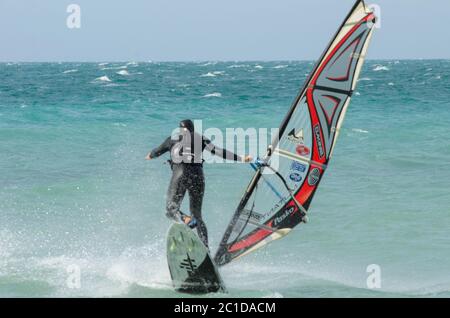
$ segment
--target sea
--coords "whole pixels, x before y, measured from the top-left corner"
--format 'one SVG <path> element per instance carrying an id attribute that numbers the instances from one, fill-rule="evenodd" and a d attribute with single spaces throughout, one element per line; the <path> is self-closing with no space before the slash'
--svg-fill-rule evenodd
<path id="1" fill-rule="evenodd" d="M 191 297 L 173 290 L 166 258 L 166 236 L 170 223 L 165 214 L 165 197 L 171 174 L 166 155 L 151 161 L 144 160 L 145 155 L 170 135 L 180 120 L 188 118 L 202 121 L 203 129 L 250 128 L 278 128 L 313 65 L 313 61 L 132 62 L 63 63 L 0 63 L 0 297 Z M 299 225 L 288 236 L 219 269 L 227 288 L 227 294 L 208 294 L 203 297 L 247 297 L 270 298 L 297 297 L 450 297 L 450 60 L 369 60 L 364 66 L 329 166 L 311 205 L 309 223 Z M 210 249 L 214 252 L 254 172 L 247 164 L 205 164 L 206 186 L 203 214 L 210 235 Z M 187 197 L 183 207 L 188 210 Z"/>

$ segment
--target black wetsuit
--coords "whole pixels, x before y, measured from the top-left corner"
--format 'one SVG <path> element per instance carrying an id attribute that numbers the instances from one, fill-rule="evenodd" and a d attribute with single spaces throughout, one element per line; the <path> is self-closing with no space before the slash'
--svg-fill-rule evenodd
<path id="1" fill-rule="evenodd" d="M 205 187 L 205 181 L 203 171 L 203 165 L 202 152 L 206 149 L 211 153 L 225 159 L 237 161 L 242 161 L 241 157 L 233 153 L 215 146 L 211 141 L 202 136 L 195 134 L 191 141 L 198 140 L 201 145 L 198 150 L 194 150 L 195 147 L 183 146 L 180 142 L 181 138 L 173 140 L 170 136 L 158 147 L 151 152 L 151 157 L 155 158 L 169 151 L 171 152 L 171 160 L 172 176 L 167 194 L 166 209 L 168 218 L 178 219 L 181 214 L 180 207 L 186 192 L 189 194 L 190 207 L 190 211 L 197 222 L 197 229 L 199 236 L 206 246 L 208 246 L 208 236 L 206 226 L 202 219 L 202 205 Z M 174 160 L 175 154 L 181 154 L 182 160 Z"/>

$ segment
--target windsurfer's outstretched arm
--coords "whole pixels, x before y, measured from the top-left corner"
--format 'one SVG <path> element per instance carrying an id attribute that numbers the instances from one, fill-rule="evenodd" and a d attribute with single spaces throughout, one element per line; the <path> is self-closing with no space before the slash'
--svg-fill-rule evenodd
<path id="1" fill-rule="evenodd" d="M 253 159 L 252 158 L 251 156 L 246 156 L 243 158 L 240 156 L 232 152 L 225 149 L 223 149 L 213 144 L 209 139 L 205 138 L 203 138 L 204 148 L 205 149 L 209 151 L 210 153 L 223 158 L 223 159 L 236 161 L 239 162 L 249 162 Z"/>
<path id="2" fill-rule="evenodd" d="M 150 160 L 156 158 L 169 151 L 170 151 L 172 144 L 173 146 L 173 140 L 170 138 L 172 137 L 168 137 L 161 145 L 154 149 L 149 153 L 147 155 L 145 159 L 148 160 Z"/>

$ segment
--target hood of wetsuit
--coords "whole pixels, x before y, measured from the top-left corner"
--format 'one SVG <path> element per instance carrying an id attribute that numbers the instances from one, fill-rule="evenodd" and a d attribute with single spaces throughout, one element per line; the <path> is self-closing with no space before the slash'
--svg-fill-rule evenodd
<path id="1" fill-rule="evenodd" d="M 186 128 L 189 132 L 193 133 L 194 131 L 194 124 L 191 119 L 188 119 L 180 121 L 180 125 L 179 123 L 180 128 Z"/>

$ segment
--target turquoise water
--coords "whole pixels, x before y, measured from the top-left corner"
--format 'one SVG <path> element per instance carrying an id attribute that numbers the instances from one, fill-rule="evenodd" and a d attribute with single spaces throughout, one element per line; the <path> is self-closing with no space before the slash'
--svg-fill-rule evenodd
<path id="1" fill-rule="evenodd" d="M 181 118 L 203 119 L 203 128 L 252 127 L 278 127 L 311 67 L 313 62 L 228 62 L 218 63 L 0 64 L 0 296 L 62 297 L 67 296 L 110 297 L 183 297 L 172 290 L 165 255 L 165 235 L 169 224 L 164 215 L 164 198 L 171 171 L 161 160 L 145 162 L 144 155 L 168 136 Z M 332 160 L 311 208 L 310 223 L 299 227 L 286 238 L 223 268 L 222 273 L 231 297 L 383 297 L 450 297 L 450 255 L 448 230 L 450 223 L 450 137 L 450 60 L 423 61 L 369 61 L 365 66 Z M 204 205 L 204 217 L 210 231 L 211 245 L 214 250 L 253 172 L 246 165 L 218 164 L 205 166 L 207 189 Z M 372 263 L 381 267 L 381 289 L 367 290 L 367 267 Z M 81 288 L 70 289 L 67 284 L 69 266 L 79 266 Z"/>

